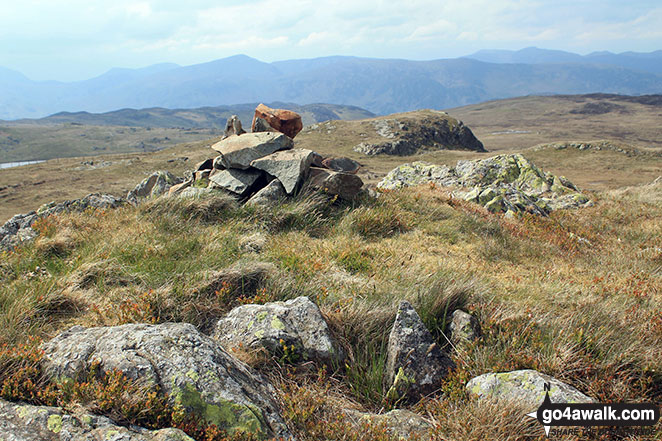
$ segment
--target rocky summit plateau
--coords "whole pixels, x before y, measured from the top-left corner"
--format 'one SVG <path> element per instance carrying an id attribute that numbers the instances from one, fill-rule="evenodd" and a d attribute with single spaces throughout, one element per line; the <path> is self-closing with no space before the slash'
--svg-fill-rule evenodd
<path id="1" fill-rule="evenodd" d="M 69 174 L 97 176 L 97 192 L 45 204 L 35 210 L 11 217 L 0 229 L 0 440 L 222 441 L 287 440 L 313 441 L 490 440 L 547 440 L 544 426 L 529 417 L 548 396 L 552 403 L 658 402 L 662 396 L 661 334 L 662 178 L 647 179 L 662 168 L 659 151 L 612 141 L 554 140 L 517 149 L 492 148 L 474 135 L 480 131 L 443 111 L 424 110 L 352 121 L 328 121 L 305 126 L 299 113 L 259 104 L 251 119 L 229 116 L 222 136 L 148 156 L 100 159 L 98 164 L 116 163 L 133 178 L 121 194 L 104 191 L 103 180 L 120 175 L 112 165 L 93 168 L 65 162 Z M 640 180 L 617 186 L 609 178 L 627 175 Z M 651 430 L 653 440 L 661 434 L 658 422 Z M 57 168 L 51 160 L 36 167 Z"/>

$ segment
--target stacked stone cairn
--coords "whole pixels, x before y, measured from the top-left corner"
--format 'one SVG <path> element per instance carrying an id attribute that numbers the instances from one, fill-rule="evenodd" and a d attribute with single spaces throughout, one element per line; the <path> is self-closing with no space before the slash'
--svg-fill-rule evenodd
<path id="1" fill-rule="evenodd" d="M 282 109 L 272 109 L 260 103 L 256 108 L 250 132 L 245 132 L 239 119 L 235 114 L 228 121 L 223 139 L 210 147 L 220 155 L 201 162 L 185 181 L 171 187 L 168 194 L 190 194 L 191 192 L 182 193 L 189 187 L 214 189 L 227 192 L 248 204 L 267 205 L 292 195 L 304 187 L 322 191 L 332 196 L 347 200 L 354 199 L 363 186 L 363 182 L 356 174 L 360 165 L 349 158 L 325 158 L 311 150 L 294 148 L 293 138 L 303 129 L 301 116 L 294 112 Z"/>

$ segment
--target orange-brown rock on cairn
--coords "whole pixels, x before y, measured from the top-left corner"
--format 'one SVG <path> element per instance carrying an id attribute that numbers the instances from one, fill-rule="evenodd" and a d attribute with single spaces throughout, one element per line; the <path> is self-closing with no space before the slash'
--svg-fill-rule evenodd
<path id="1" fill-rule="evenodd" d="M 293 138 L 302 130 L 303 126 L 301 116 L 297 113 L 289 110 L 281 109 L 273 109 L 263 104 L 259 104 L 255 111 L 251 130 L 254 132 L 260 129 L 256 130 L 256 123 L 260 118 L 264 120 L 272 127 L 276 130 L 292 138 Z"/>

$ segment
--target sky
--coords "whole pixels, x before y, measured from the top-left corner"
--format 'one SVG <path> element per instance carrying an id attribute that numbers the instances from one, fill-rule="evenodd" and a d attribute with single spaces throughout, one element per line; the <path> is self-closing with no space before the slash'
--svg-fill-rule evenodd
<path id="1" fill-rule="evenodd" d="M 229 0 L 0 0 L 0 66 L 16 70 L 35 80 L 73 81 L 94 77 L 114 67 L 136 68 L 164 62 L 187 65 L 205 62 L 242 53 L 266 62 L 279 60 L 337 55 L 425 60 L 465 56 L 482 49 L 520 49 L 533 46 L 585 54 L 602 50 L 649 52 L 662 49 L 662 1 L 656 0 L 416 0 L 399 1 L 325 0 L 248 1 Z"/>

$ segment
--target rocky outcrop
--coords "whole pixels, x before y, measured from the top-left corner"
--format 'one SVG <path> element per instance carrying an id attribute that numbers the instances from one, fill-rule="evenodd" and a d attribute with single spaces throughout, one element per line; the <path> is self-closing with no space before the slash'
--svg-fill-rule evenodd
<path id="1" fill-rule="evenodd" d="M 303 126 L 301 116 L 295 112 L 283 109 L 273 109 L 263 104 L 259 104 L 255 110 L 255 112 L 252 124 L 252 131 L 254 132 L 258 131 L 265 122 L 271 127 L 277 131 L 283 133 L 292 139 L 302 130 Z M 264 122 L 259 122 L 260 118 Z"/>
<path id="2" fill-rule="evenodd" d="M 41 406 L 35 406 L 19 403 L 10 403 L 0 399 L 0 436 L 3 440 L 12 441 L 62 441 L 75 440 L 86 441 L 109 440 L 136 441 L 195 441 L 180 430 L 171 428 L 152 431 L 135 426 L 127 427 L 119 425 L 107 418 L 87 413 L 69 414 L 60 408 Z"/>
<path id="3" fill-rule="evenodd" d="M 69 212 L 81 212 L 90 209 L 110 209 L 119 207 L 127 201 L 110 195 L 94 193 L 88 195 L 83 198 L 74 200 L 69 200 L 59 203 L 52 202 L 42 205 L 38 210 L 23 214 L 15 215 L 0 227 L 0 249 L 10 250 L 21 243 L 35 238 L 38 234 L 31 228 L 36 220 L 49 216 Z"/>
<path id="4" fill-rule="evenodd" d="M 336 346 L 328 326 L 316 304 L 306 297 L 300 297 L 284 302 L 243 305 L 232 310 L 216 324 L 212 337 L 227 349 L 241 347 L 253 349 L 265 348 L 270 354 L 279 357 L 287 356 L 292 361 L 313 360 L 324 363 L 340 362 L 343 358 L 343 352 Z"/>
<path id="5" fill-rule="evenodd" d="M 158 171 L 153 173 L 134 188 L 133 190 L 129 191 L 126 198 L 129 203 L 136 205 L 140 200 L 158 196 L 167 193 L 170 187 L 181 182 L 182 181 L 167 171 Z"/>
<path id="6" fill-rule="evenodd" d="M 291 149 L 293 145 L 292 139 L 280 133 L 264 132 L 258 133 L 248 133 L 241 136 L 233 135 L 213 145 L 212 148 L 220 153 L 220 157 L 219 161 L 223 168 L 246 169 L 251 166 L 251 162 L 258 159 L 278 151 L 283 150 Z"/>
<path id="7" fill-rule="evenodd" d="M 471 315 L 461 310 L 455 310 L 452 315 L 451 322 L 449 328 L 451 334 L 450 339 L 451 341 L 456 347 L 472 341 L 478 338 L 481 333 L 480 325 L 477 319 Z"/>
<path id="8" fill-rule="evenodd" d="M 415 154 L 422 151 L 437 150 L 467 150 L 481 152 L 486 151 L 483 145 L 474 135 L 471 130 L 461 122 L 449 116 L 444 112 L 432 111 L 420 120 L 406 119 L 401 120 L 395 119 L 380 119 L 373 122 L 376 132 L 385 140 L 381 142 L 364 142 L 354 147 L 354 151 L 371 156 L 381 154 L 403 156 Z"/>
<path id="9" fill-rule="evenodd" d="M 467 383 L 466 388 L 469 392 L 481 399 L 499 399 L 516 401 L 533 410 L 537 409 L 545 397 L 545 383 L 550 385 L 549 397 L 553 403 L 590 403 L 595 401 L 573 387 L 548 375 L 532 370 L 519 370 L 505 373 L 488 373 L 474 378 Z"/>
<path id="10" fill-rule="evenodd" d="M 173 404 L 181 406 L 208 422 L 230 432 L 242 431 L 256 433 L 263 438 L 277 436 L 290 437 L 289 433 L 273 397 L 275 392 L 267 380 L 243 363 L 230 356 L 215 341 L 200 333 L 193 325 L 182 323 L 166 323 L 159 325 L 134 324 L 111 327 L 86 328 L 74 326 L 43 345 L 44 354 L 44 369 L 55 381 L 63 381 L 67 378 L 79 378 L 89 370 L 92 363 L 98 362 L 103 372 L 118 370 L 131 379 L 158 386 Z"/>
<path id="11" fill-rule="evenodd" d="M 583 207 L 591 204 L 589 198 L 581 193 L 577 187 L 564 177 L 559 177 L 543 171 L 520 154 L 514 155 L 501 155 L 481 160 L 467 161 L 458 161 L 455 168 L 420 162 L 402 165 L 393 170 L 376 186 L 381 189 L 389 190 L 428 183 L 432 183 L 446 187 L 455 187 L 454 195 L 469 201 L 485 206 L 489 211 L 510 214 L 525 212 L 546 216 L 551 210 Z"/>
<path id="12" fill-rule="evenodd" d="M 388 340 L 386 367 L 386 379 L 391 386 L 387 394 L 389 401 L 396 402 L 403 400 L 416 400 L 423 396 L 436 392 L 440 387 L 442 381 L 454 366 L 452 360 L 441 350 L 413 307 L 408 301 L 401 301 L 399 307 L 398 312 Z"/>

